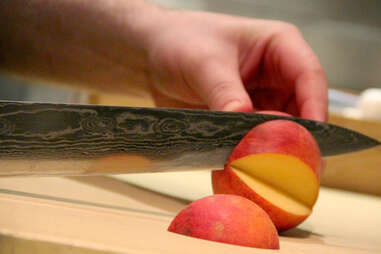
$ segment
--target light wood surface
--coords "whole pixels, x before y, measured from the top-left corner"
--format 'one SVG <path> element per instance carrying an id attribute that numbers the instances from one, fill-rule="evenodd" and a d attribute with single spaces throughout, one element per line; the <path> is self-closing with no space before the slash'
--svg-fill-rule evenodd
<path id="1" fill-rule="evenodd" d="M 0 235 L 0 253 L 5 254 L 110 254 L 115 252 L 105 251 L 99 251 L 92 249 L 61 244 L 47 241 L 31 240 L 5 235 Z"/>
<path id="2" fill-rule="evenodd" d="M 9 237 L 2 238 L 8 246 L 17 239 L 26 239 L 29 244 L 38 243 L 42 251 L 48 249 L 46 242 L 54 247 L 61 246 L 77 248 L 75 253 L 90 253 L 89 250 L 120 253 L 243 253 L 347 253 L 381 253 L 381 244 L 378 238 L 381 234 L 381 199 L 376 197 L 322 188 L 319 200 L 311 217 L 298 228 L 282 234 L 280 238 L 281 251 L 270 251 L 217 243 L 183 236 L 167 232 L 167 228 L 174 215 L 188 203 L 180 198 L 184 195 L 177 189 L 171 190 L 171 197 L 134 186 L 116 179 L 104 177 L 74 177 L 70 178 L 0 178 L 0 233 Z M 209 195 L 205 188 L 197 188 L 205 180 L 206 174 L 196 174 L 192 177 L 179 177 L 176 181 L 193 186 L 194 198 Z M 162 177 L 162 183 L 168 187 L 168 182 Z M 146 187 L 151 185 L 148 180 Z"/>
<path id="3" fill-rule="evenodd" d="M 321 179 L 322 185 L 353 191 L 361 192 L 381 196 L 381 146 L 374 148 L 354 153 L 331 157 L 327 159 L 327 167 Z M 373 121 L 357 120 L 337 115 L 331 114 L 330 119 L 331 123 L 346 127 L 362 133 L 381 141 L 381 122 Z"/>

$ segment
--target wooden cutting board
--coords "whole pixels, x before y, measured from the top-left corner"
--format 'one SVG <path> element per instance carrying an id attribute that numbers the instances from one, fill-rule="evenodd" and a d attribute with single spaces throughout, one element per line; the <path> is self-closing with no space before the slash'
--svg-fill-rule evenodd
<path id="1" fill-rule="evenodd" d="M 92 253 L 165 253 L 294 253 L 381 253 L 381 198 L 322 188 L 319 199 L 312 216 L 299 227 L 282 234 L 280 238 L 281 249 L 277 251 L 264 250 L 217 243 L 183 236 L 167 232 L 167 228 L 174 215 L 190 201 L 210 194 L 210 177 L 208 172 L 189 172 L 187 173 L 172 173 L 131 176 L 127 180 L 124 175 L 122 180 L 108 177 L 34 178 L 0 178 L 0 232 L 4 237 L 0 237 L 0 253 Z M 145 188 L 130 184 L 124 181 L 134 182 Z"/>

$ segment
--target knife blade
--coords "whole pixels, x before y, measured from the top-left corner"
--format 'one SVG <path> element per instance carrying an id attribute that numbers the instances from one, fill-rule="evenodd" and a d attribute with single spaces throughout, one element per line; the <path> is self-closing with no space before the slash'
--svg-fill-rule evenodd
<path id="1" fill-rule="evenodd" d="M 306 127 L 315 137 L 324 156 L 328 156 L 357 151 L 380 145 L 378 141 L 354 131 L 330 124 L 300 118 L 250 113 L 243 113 L 182 109 L 107 106 L 95 105 L 63 104 L 23 102 L 0 101 L 0 176 L 31 175 L 66 175 L 111 174 L 189 170 L 206 169 L 222 169 L 227 158 L 233 149 L 248 131 L 256 125 L 269 120 L 280 119 L 292 120 Z"/>

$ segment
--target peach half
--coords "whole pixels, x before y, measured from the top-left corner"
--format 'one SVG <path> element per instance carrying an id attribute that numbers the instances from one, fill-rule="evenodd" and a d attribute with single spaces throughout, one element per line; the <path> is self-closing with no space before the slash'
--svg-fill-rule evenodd
<path id="1" fill-rule="evenodd" d="M 287 120 L 272 120 L 258 125 L 251 129 L 234 149 L 227 161 L 224 170 L 212 171 L 212 186 L 215 194 L 233 194 L 242 196 L 256 203 L 267 212 L 279 231 L 283 231 L 295 227 L 309 216 L 318 197 L 320 181 L 321 155 L 318 145 L 308 130 L 295 122 Z"/>
<path id="2" fill-rule="evenodd" d="M 168 231 L 184 235 L 207 240 L 250 247 L 270 249 L 279 249 L 279 239 L 276 228 L 269 217 L 264 210 L 254 203 L 247 199 L 236 195 L 213 195 L 194 201 L 178 213 L 169 226 Z"/>

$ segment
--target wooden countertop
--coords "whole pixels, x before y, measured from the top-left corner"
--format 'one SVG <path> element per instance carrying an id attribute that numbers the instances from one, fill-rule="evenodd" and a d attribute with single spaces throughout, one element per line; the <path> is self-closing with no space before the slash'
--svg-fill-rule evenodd
<path id="1" fill-rule="evenodd" d="M 166 230 L 173 216 L 189 202 L 137 187 L 117 179 L 105 177 L 82 177 L 60 178 L 45 177 L 47 178 L 0 178 L 0 228 L 1 238 L 0 253 L 30 254 L 31 248 L 40 254 L 52 253 L 85 253 L 211 253 L 289 253 L 381 253 L 381 243 L 379 239 L 381 233 L 381 198 L 330 189 L 322 188 L 319 200 L 311 217 L 299 227 L 282 234 L 280 238 L 281 251 L 271 251 L 217 243 L 183 236 L 167 232 Z M 186 178 L 187 183 L 199 184 L 200 174 L 192 179 Z M 202 190 L 195 188 L 201 196 L 210 194 Z"/>
<path id="2" fill-rule="evenodd" d="M 341 189 L 371 194 L 381 196 L 381 146 L 379 146 L 374 148 L 354 153 L 331 157 L 327 158 L 327 167 L 322 177 L 321 181 L 322 185 Z M 332 114 L 330 116 L 330 123 L 336 124 L 359 132 L 381 141 L 381 122 L 366 120 L 358 120 Z"/>

